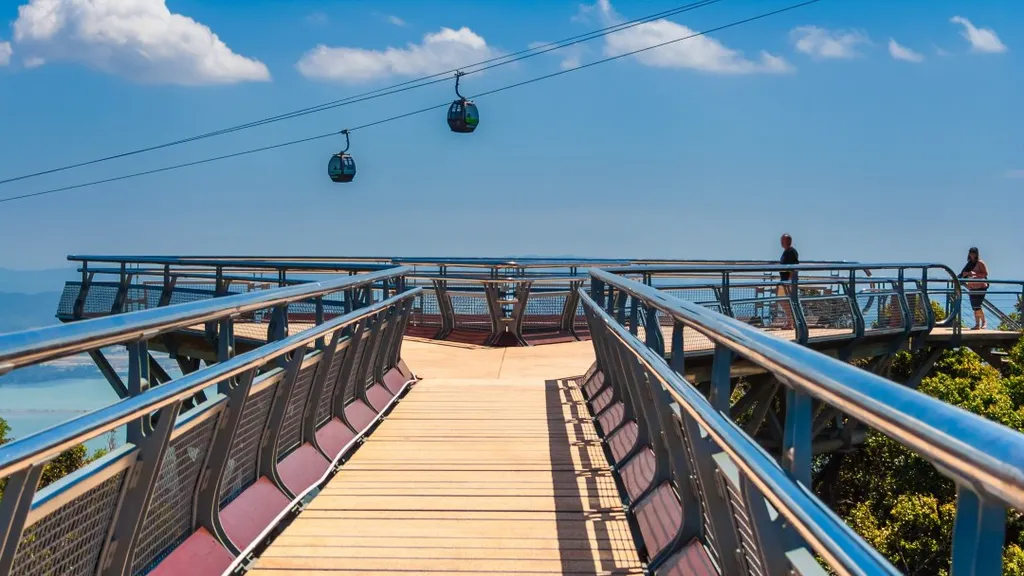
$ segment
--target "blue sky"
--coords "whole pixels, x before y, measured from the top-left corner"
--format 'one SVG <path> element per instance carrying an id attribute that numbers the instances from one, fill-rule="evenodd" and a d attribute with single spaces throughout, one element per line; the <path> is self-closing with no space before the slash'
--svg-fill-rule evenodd
<path id="1" fill-rule="evenodd" d="M 0 205 L 0 267 L 42 268 L 62 265 L 67 253 L 391 254 L 415 256 L 528 254 L 670 258 L 775 258 L 779 233 L 790 231 L 804 258 L 935 261 L 958 265 L 971 244 L 979 246 L 994 275 L 1024 277 L 1024 265 L 1015 251 L 1024 214 L 1024 86 L 1019 51 L 1024 50 L 1024 3 L 975 0 L 946 1 L 824 0 L 818 4 L 665 48 L 478 100 L 482 127 L 471 136 L 450 134 L 440 110 L 353 133 L 352 150 L 360 170 L 353 185 L 333 185 L 326 176 L 326 160 L 343 142 L 327 140 L 153 176 Z M 0 2 L 0 91 L 0 179 L 192 135 L 343 97 L 674 7 L 682 0 L 583 4 L 571 1 L 248 1 L 108 0 L 87 5 L 71 0 Z M 26 193 L 328 132 L 451 100 L 454 85 L 445 83 L 210 140 L 0 187 L 0 197 Z M 724 0 L 718 4 L 464 79 L 463 93 L 472 94 L 664 40 L 786 6 L 791 0 Z"/>

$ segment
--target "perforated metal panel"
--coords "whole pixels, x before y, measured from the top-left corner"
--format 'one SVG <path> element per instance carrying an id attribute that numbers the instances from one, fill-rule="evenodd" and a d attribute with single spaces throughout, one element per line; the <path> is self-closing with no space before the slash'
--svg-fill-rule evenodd
<path id="1" fill-rule="evenodd" d="M 172 550 L 189 536 L 193 528 L 192 521 L 193 505 L 199 477 L 212 441 L 213 434 L 219 417 L 219 412 L 172 440 L 162 460 L 151 500 L 141 527 L 132 564 L 132 575 L 146 574 L 163 560 Z"/>
<path id="2" fill-rule="evenodd" d="M 290 451 L 301 444 L 302 426 L 303 417 L 314 377 L 321 362 L 317 361 L 300 370 L 288 401 L 281 431 L 278 440 L 278 449 L 279 457 L 283 457 Z"/>
<path id="3" fill-rule="evenodd" d="M 348 352 L 349 347 L 339 344 L 338 348 L 335 352 L 325 380 L 324 385 L 317 403 L 316 422 L 318 427 L 331 417 L 333 400 L 337 387 L 343 361 Z"/>
<path id="4" fill-rule="evenodd" d="M 745 562 L 747 571 L 751 576 L 761 576 L 765 573 L 761 557 L 758 548 L 758 542 L 754 535 L 746 505 L 739 488 L 732 480 L 726 472 L 718 467 L 717 474 L 721 489 L 726 493 L 742 553 L 742 558 Z"/>
<path id="5" fill-rule="evenodd" d="M 369 335 L 369 331 L 364 331 L 361 340 L 353 358 L 353 366 L 348 375 L 347 382 L 345 382 L 344 403 L 347 405 L 355 396 L 355 385 L 358 380 L 361 361 L 365 351 L 366 346 L 365 344 Z"/>
<path id="6" fill-rule="evenodd" d="M 262 390 L 249 398 L 242 415 L 238 430 L 231 446 L 229 459 L 221 486 L 220 498 L 222 507 L 228 503 L 256 480 L 257 468 L 257 456 L 272 403 L 278 384 L 274 384 Z"/>
<path id="7" fill-rule="evenodd" d="M 377 361 L 384 342 L 386 341 L 388 331 L 392 324 L 390 321 L 383 324 L 380 330 L 376 344 L 370 352 L 371 354 L 369 363 L 367 364 L 367 368 L 364 374 L 364 380 L 368 386 L 374 383 L 374 372 L 373 367 Z"/>
<path id="8" fill-rule="evenodd" d="M 64 505 L 26 529 L 23 534 L 16 553 L 11 573 L 20 576 L 63 576 L 92 575 L 96 570 L 98 561 L 115 513 L 124 476 L 123 470 Z"/>

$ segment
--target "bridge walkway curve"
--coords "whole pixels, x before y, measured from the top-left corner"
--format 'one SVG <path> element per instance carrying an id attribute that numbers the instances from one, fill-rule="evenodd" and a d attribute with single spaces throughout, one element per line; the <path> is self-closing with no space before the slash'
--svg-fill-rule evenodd
<path id="1" fill-rule="evenodd" d="M 489 349 L 407 341 L 402 355 L 421 379 L 366 443 L 320 493 L 262 553 L 249 573 L 254 575 L 394 572 L 464 574 L 481 573 L 642 574 L 642 569 L 618 491 L 575 378 L 584 373 L 595 359 L 591 342 L 578 342 L 534 348 Z"/>

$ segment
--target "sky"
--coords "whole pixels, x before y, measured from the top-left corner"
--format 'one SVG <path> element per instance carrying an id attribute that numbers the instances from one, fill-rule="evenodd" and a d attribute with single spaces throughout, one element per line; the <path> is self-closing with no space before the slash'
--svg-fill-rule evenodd
<path id="1" fill-rule="evenodd" d="M 339 136 L 174 171 L 0 204 L 0 268 L 39 269 L 63 265 L 67 254 L 264 254 L 446 256 L 564 255 L 627 258 L 776 258 L 780 233 L 789 232 L 804 259 L 940 262 L 959 267 L 969 246 L 978 246 L 994 277 L 1024 278 L 1024 263 L 1016 252 L 1024 209 L 1024 65 L 1024 2 L 989 0 L 824 0 L 812 5 L 478 99 L 481 125 L 473 135 L 452 134 L 440 109 L 354 131 L 350 148 L 359 170 L 353 184 L 331 184 L 325 171 L 330 155 L 345 145 Z M 151 146 L 359 94 L 681 6 L 683 1 L 439 0 L 368 1 L 170 0 L 0 0 L 0 124 L 0 180 Z M 455 83 L 451 81 L 201 141 L 0 186 L 0 198 L 36 192 L 333 132 L 452 101 Z M 467 97 L 792 5 L 799 0 L 723 0 L 714 4 L 461 79 Z"/>

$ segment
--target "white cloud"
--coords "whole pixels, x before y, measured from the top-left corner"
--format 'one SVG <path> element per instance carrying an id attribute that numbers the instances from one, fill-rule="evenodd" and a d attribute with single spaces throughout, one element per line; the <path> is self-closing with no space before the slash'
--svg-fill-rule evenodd
<path id="1" fill-rule="evenodd" d="M 329 18 L 325 12 L 315 11 L 307 16 L 306 19 L 309 24 L 318 26 L 327 24 L 329 22 Z"/>
<path id="2" fill-rule="evenodd" d="M 13 51 L 12 47 L 10 42 L 0 42 L 0 66 L 5 66 L 9 65 Z"/>
<path id="3" fill-rule="evenodd" d="M 499 55 L 498 51 L 487 45 L 485 39 L 466 27 L 455 30 L 446 27 L 435 33 L 427 34 L 421 44 L 410 44 L 405 48 L 389 47 L 383 50 L 377 50 L 319 45 L 302 56 L 297 65 L 300 72 L 310 78 L 351 82 L 361 82 L 391 76 L 414 76 L 427 75 L 469 65 Z"/>
<path id="4" fill-rule="evenodd" d="M 770 73 L 790 72 L 794 69 L 782 58 L 761 50 L 759 59 L 747 59 L 741 51 L 728 48 L 710 36 L 697 36 L 640 53 L 632 57 L 646 66 L 669 68 L 690 68 L 709 72 L 727 74 Z M 695 31 L 683 25 L 664 19 L 660 19 L 615 32 L 606 37 L 604 52 L 607 56 L 615 56 L 679 38 L 694 35 Z M 607 26 L 623 21 L 615 12 L 608 0 L 599 0 L 595 5 L 581 9 L 580 15 L 586 15 L 596 10 Z"/>
<path id="5" fill-rule="evenodd" d="M 899 44 L 894 39 L 890 38 L 888 48 L 890 55 L 895 59 L 915 63 L 919 63 L 924 60 L 924 56 L 921 54 Z"/>
<path id="6" fill-rule="evenodd" d="M 555 50 L 550 50 L 544 53 L 559 56 L 561 59 L 559 65 L 562 70 L 578 67 L 581 63 L 584 52 L 584 48 L 579 45 L 566 46 L 568 47 Z M 548 46 L 551 42 L 533 42 L 528 45 L 528 49 L 535 50 L 544 46 Z"/>
<path id="7" fill-rule="evenodd" d="M 977 28 L 966 18 L 959 16 L 953 16 L 949 21 L 953 23 L 962 25 L 964 29 L 961 34 L 971 45 L 973 51 L 989 53 L 999 53 L 1004 52 L 1008 49 L 1001 41 L 993 30 L 989 28 Z"/>
<path id="8" fill-rule="evenodd" d="M 949 55 L 949 52 L 942 48 L 938 46 L 934 46 L 934 49 L 937 56 L 944 57 Z"/>
<path id="9" fill-rule="evenodd" d="M 797 50 L 818 59 L 849 59 L 860 55 L 856 49 L 858 45 L 870 43 L 870 39 L 862 32 L 858 31 L 828 30 L 814 26 L 801 26 L 790 30 L 790 38 Z"/>
<path id="10" fill-rule="evenodd" d="M 141 82 L 189 85 L 218 84 L 270 80 L 269 70 L 262 62 L 236 54 L 206 26 L 186 16 L 170 12 L 164 0 L 33 0 L 18 8 L 19 16 L 13 25 L 15 41 L 20 51 L 26 53 L 26 62 L 63 61 L 76 62 Z"/>
<path id="11" fill-rule="evenodd" d="M 45 59 L 38 57 L 30 57 L 25 59 L 23 63 L 26 68 L 31 69 L 39 67 L 46 63 Z"/>
<path id="12" fill-rule="evenodd" d="M 409 25 L 402 19 L 398 17 L 393 15 L 388 15 L 387 19 L 390 24 L 400 27 L 405 27 Z"/>

